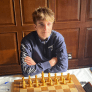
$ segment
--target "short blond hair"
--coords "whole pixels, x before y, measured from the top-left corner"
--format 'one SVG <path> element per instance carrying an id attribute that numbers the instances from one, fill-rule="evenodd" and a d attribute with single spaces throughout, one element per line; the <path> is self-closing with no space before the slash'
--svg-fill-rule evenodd
<path id="1" fill-rule="evenodd" d="M 54 22 L 55 18 L 54 17 L 54 12 L 50 9 L 46 7 L 40 7 L 36 9 L 32 14 L 34 24 L 36 24 L 36 22 L 41 20 L 45 20 L 49 21 Z"/>

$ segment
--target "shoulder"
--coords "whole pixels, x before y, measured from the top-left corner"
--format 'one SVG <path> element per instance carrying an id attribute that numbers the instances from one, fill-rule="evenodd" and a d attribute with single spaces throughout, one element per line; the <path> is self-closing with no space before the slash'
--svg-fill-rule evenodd
<path id="1" fill-rule="evenodd" d="M 27 43 L 33 40 L 34 40 L 34 35 L 36 35 L 36 31 L 33 31 L 31 32 L 22 39 L 21 43 Z"/>
<path id="2" fill-rule="evenodd" d="M 55 39 L 59 41 L 64 41 L 64 38 L 62 34 L 54 30 L 52 30 L 53 35 L 55 35 Z"/>

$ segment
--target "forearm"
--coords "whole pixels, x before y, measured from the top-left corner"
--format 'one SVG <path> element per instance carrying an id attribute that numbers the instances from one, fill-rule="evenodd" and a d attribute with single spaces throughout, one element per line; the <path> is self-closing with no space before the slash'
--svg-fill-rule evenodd
<path id="1" fill-rule="evenodd" d="M 26 76 L 31 75 L 29 76 L 35 75 L 42 72 L 43 71 L 44 71 L 49 68 L 51 67 L 49 61 L 48 61 L 41 63 L 36 63 L 38 64 L 29 66 L 28 64 L 24 63 L 21 64 L 23 75 Z"/>
<path id="2" fill-rule="evenodd" d="M 62 61 L 58 61 L 56 64 L 56 65 L 49 69 L 49 72 L 54 73 L 60 72 L 64 72 L 67 71 L 68 67 L 68 59 L 66 58 L 67 59 L 62 59 Z"/>

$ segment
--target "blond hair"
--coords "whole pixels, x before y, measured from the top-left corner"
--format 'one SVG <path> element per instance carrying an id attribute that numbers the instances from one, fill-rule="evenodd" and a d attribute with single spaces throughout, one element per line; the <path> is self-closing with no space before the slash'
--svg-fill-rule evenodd
<path id="1" fill-rule="evenodd" d="M 36 9 L 32 14 L 34 24 L 36 24 L 37 21 L 44 20 L 54 22 L 54 14 L 51 9 L 50 9 L 46 7 L 40 7 Z"/>

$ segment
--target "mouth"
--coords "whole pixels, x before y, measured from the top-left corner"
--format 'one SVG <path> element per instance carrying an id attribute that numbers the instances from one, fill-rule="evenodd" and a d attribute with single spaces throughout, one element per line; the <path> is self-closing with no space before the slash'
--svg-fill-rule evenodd
<path id="1" fill-rule="evenodd" d="M 49 33 L 47 32 L 42 32 L 45 33 Z"/>

